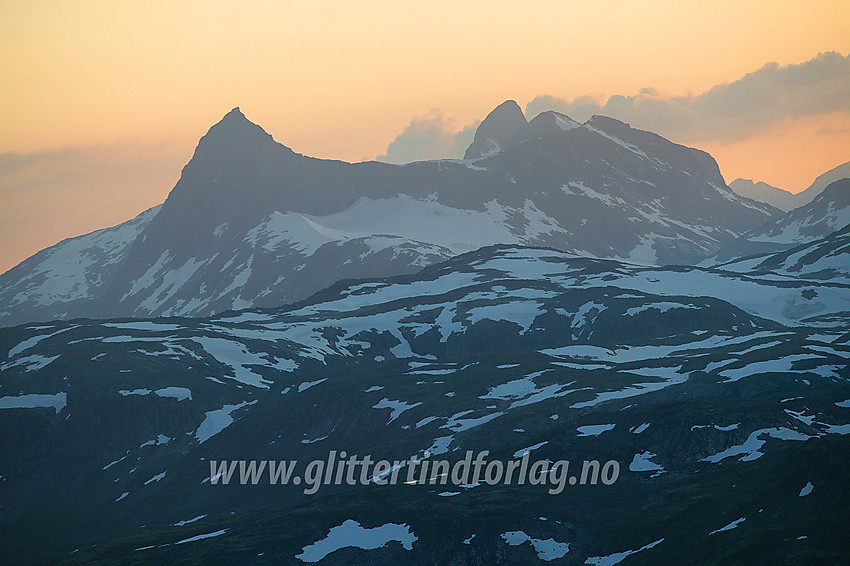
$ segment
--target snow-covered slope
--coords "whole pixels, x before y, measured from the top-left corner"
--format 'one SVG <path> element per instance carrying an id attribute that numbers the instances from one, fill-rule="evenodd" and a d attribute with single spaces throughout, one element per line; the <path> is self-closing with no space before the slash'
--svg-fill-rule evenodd
<path id="1" fill-rule="evenodd" d="M 135 218 L 117 226 L 96 231 L 86 235 L 64 240 L 34 255 L 0 277 L 0 325 L 7 319 L 13 323 L 25 321 L 15 316 L 15 312 L 51 312 L 50 318 L 63 318 L 84 316 L 88 306 L 77 307 L 92 297 L 99 295 L 104 284 L 112 278 L 126 260 L 127 248 L 143 231 L 160 209 L 161 205 L 143 212 Z"/>
<path id="2" fill-rule="evenodd" d="M 720 269 L 742 273 L 754 277 L 763 277 L 778 274 L 812 280 L 820 280 L 838 283 L 850 284 L 850 223 L 848 225 L 824 238 L 808 243 L 799 245 L 783 251 L 756 255 L 734 260 L 717 265 Z"/>
<path id="3" fill-rule="evenodd" d="M 624 259 L 647 264 L 693 263 L 710 255 L 724 244 L 778 212 L 774 208 L 740 197 L 727 188 L 715 162 L 707 153 L 675 144 L 612 119 L 597 116 L 582 125 L 561 114 L 546 112 L 527 122 L 516 104 L 504 103 L 483 122 L 478 133 L 500 145 L 487 157 L 414 163 L 402 166 L 372 162 L 353 164 L 304 157 L 278 143 L 235 108 L 203 137 L 166 202 L 151 216 L 115 229 L 123 234 L 106 255 L 87 252 L 89 235 L 47 250 L 0 276 L 0 325 L 55 318 L 165 315 L 200 316 L 253 306 L 268 307 L 302 300 L 338 280 L 410 273 L 459 253 L 494 244 L 542 245 L 583 255 Z M 71 275 L 66 266 L 77 266 Z"/>
<path id="4" fill-rule="evenodd" d="M 820 239 L 850 224 L 850 179 L 843 179 L 834 182 L 827 187 L 811 202 L 767 223 L 747 233 L 719 250 L 714 258 L 706 262 L 725 261 L 734 258 L 740 258 L 783 250 Z"/>

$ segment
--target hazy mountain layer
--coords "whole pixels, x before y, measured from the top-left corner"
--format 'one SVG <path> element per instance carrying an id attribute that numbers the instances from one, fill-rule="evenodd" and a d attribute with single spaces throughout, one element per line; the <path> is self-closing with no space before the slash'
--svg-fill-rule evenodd
<path id="1" fill-rule="evenodd" d="M 729 183 L 729 187 L 737 194 L 761 202 L 768 204 L 785 212 L 789 211 L 800 206 L 794 194 L 783 189 L 772 186 L 764 182 L 755 182 L 751 180 L 743 179 L 737 179 Z"/>
<path id="2" fill-rule="evenodd" d="M 786 212 L 805 205 L 812 201 L 830 184 L 841 179 L 850 177 L 850 161 L 834 168 L 817 177 L 815 181 L 805 190 L 795 194 L 780 188 L 775 187 L 763 182 L 756 182 L 745 179 L 737 179 L 729 184 L 730 188 L 739 195 L 768 204 Z"/>

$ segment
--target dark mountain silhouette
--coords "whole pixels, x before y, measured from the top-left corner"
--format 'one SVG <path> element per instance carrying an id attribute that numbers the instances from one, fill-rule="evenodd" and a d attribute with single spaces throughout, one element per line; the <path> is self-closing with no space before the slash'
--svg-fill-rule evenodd
<path id="1" fill-rule="evenodd" d="M 470 150 L 486 144 L 493 155 L 471 159 L 420 162 L 399 166 L 376 162 L 350 163 L 305 157 L 282 145 L 235 108 L 207 132 L 164 204 L 125 224 L 62 242 L 33 256 L 0 277 L 0 325 L 55 318 L 176 315 L 199 316 L 251 306 L 274 306 L 300 300 L 339 280 L 410 273 L 463 252 L 494 244 L 544 245 L 568 252 L 654 264 L 686 264 L 700 261 L 741 234 L 777 214 L 776 209 L 735 195 L 726 185 L 714 160 L 707 154 L 599 115 L 582 125 L 561 114 L 547 111 L 528 123 L 514 102 L 501 104 L 482 123 Z"/>

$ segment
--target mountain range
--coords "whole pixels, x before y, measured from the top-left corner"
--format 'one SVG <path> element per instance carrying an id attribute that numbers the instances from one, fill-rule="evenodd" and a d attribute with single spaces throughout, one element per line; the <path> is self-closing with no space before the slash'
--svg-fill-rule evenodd
<path id="1" fill-rule="evenodd" d="M 599 115 L 582 125 L 561 114 L 546 111 L 528 123 L 514 101 L 498 106 L 480 125 L 466 159 L 419 162 L 400 166 L 374 162 L 352 164 L 305 157 L 278 143 L 235 108 L 207 132 L 164 203 L 119 226 L 64 241 L 29 258 L 0 277 L 0 324 L 8 326 L 36 320 L 128 316 L 205 316 L 233 309 L 298 302 L 340 279 L 407 274 L 461 253 L 494 244 L 542 245 L 572 253 L 652 264 L 693 264 L 709 256 L 740 235 L 780 213 L 774 207 L 735 195 L 726 185 L 714 160 L 707 154 Z"/>

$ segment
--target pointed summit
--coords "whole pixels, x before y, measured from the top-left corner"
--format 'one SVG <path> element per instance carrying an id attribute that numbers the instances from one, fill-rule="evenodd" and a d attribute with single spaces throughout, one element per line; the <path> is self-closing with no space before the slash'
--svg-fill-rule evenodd
<path id="1" fill-rule="evenodd" d="M 251 145 L 264 144 L 270 142 L 275 143 L 271 136 L 263 128 L 247 119 L 238 106 L 230 111 L 201 138 L 196 152 L 207 146 L 211 146 L 216 149 L 223 148 L 233 149 L 235 145 L 247 144 Z"/>
<path id="2" fill-rule="evenodd" d="M 225 185 L 234 189 L 245 184 L 242 176 L 245 171 L 253 171 L 252 175 L 259 175 L 270 168 L 270 163 L 279 163 L 297 155 L 289 148 L 277 142 L 263 128 L 247 119 L 237 106 L 229 112 L 200 139 L 192 158 L 184 170 L 183 176 L 194 180 L 193 185 L 199 190 L 222 190 Z"/>
<path id="3" fill-rule="evenodd" d="M 215 125 L 226 124 L 234 127 L 238 127 L 238 125 L 256 125 L 246 118 L 238 106 L 232 109 L 222 117 L 222 119 Z"/>
<path id="4" fill-rule="evenodd" d="M 170 223 L 168 230 L 172 232 L 185 229 L 187 212 L 192 210 L 199 216 L 192 229 L 201 232 L 209 228 L 205 223 L 212 222 L 222 223 L 228 217 L 232 223 L 241 216 L 248 218 L 274 208 L 280 201 L 281 186 L 301 156 L 276 141 L 263 128 L 247 119 L 237 106 L 229 112 L 200 139 L 192 158 L 182 171 L 181 177 L 164 204 L 155 222 Z"/>
<path id="5" fill-rule="evenodd" d="M 518 104 L 513 100 L 507 100 L 495 108 L 479 125 L 472 143 L 464 154 L 464 160 L 493 155 L 512 144 L 528 124 L 524 115 Z"/>

